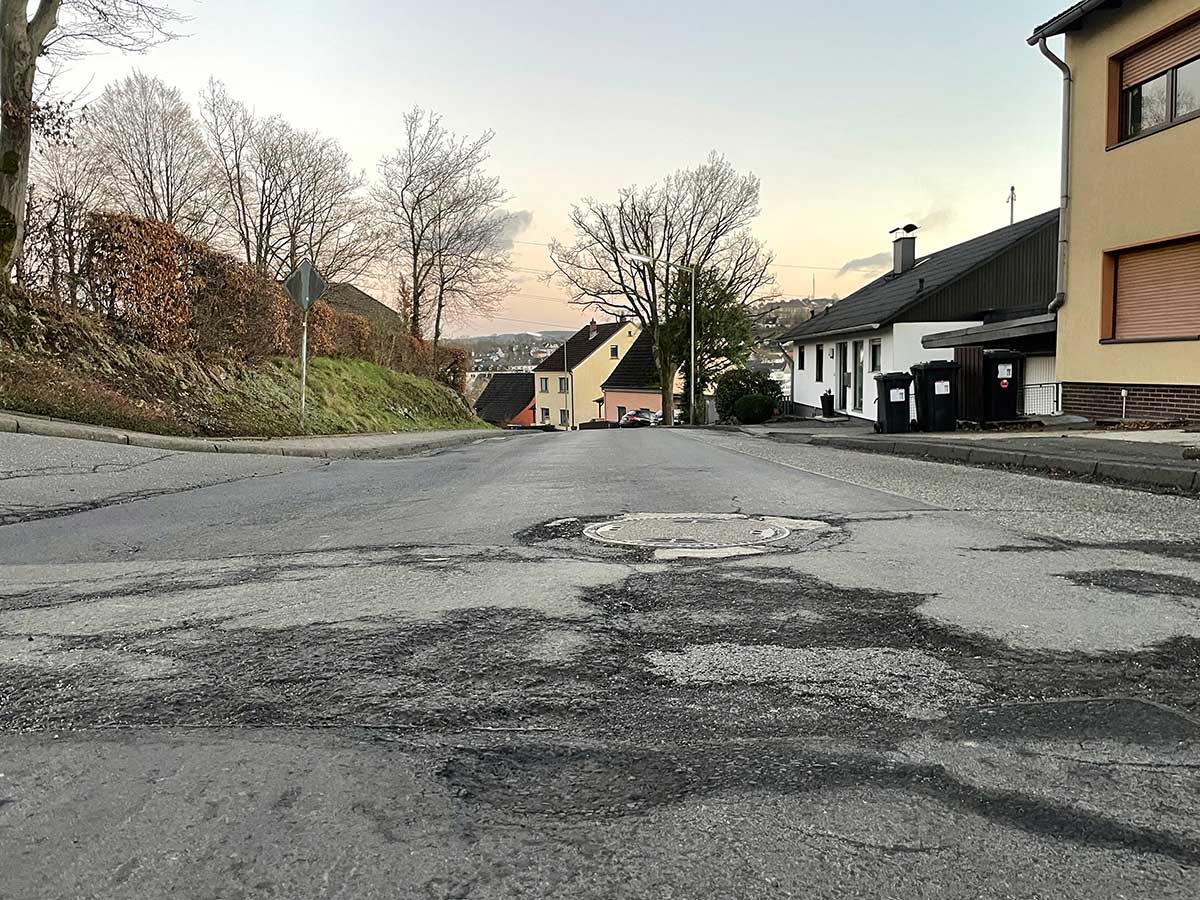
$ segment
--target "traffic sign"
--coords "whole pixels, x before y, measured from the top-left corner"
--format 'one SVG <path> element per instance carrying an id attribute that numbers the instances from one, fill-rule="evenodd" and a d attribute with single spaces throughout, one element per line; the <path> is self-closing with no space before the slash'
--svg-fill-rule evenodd
<path id="1" fill-rule="evenodd" d="M 305 259 L 288 277 L 284 283 L 284 287 L 293 300 L 305 313 L 323 295 L 328 285 L 309 260 Z"/>

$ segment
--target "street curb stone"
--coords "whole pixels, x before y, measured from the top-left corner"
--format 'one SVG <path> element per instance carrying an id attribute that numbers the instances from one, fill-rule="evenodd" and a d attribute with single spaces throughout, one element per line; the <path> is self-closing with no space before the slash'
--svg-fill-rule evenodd
<path id="1" fill-rule="evenodd" d="M 864 452 L 909 456 L 947 462 L 1011 466 L 1045 472 L 1066 472 L 1077 476 L 1094 477 L 1140 487 L 1167 488 L 1200 493 L 1200 471 L 1188 468 L 1152 465 L 1130 462 L 1089 460 L 1075 456 L 1009 451 L 912 440 L 840 437 L 813 435 L 809 442 L 813 445 Z M 1195 458 L 1186 453 L 1184 458 Z"/>
<path id="2" fill-rule="evenodd" d="M 83 440 L 171 451 L 280 456 L 299 458 L 332 459 L 394 459 L 471 443 L 489 436 L 491 432 L 475 429 L 466 429 L 452 436 L 444 436 L 426 441 L 407 441 L 390 446 L 364 448 L 344 447 L 291 447 L 265 439 L 207 439 L 124 431 L 47 418 L 31 418 L 0 415 L 0 432 Z M 313 441 L 325 439 L 334 442 L 343 438 L 363 437 L 354 435 L 310 436 Z"/>

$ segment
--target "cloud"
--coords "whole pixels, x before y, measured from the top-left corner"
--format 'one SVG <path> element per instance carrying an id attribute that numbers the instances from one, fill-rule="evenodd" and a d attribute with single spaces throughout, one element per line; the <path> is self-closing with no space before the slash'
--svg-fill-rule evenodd
<path id="1" fill-rule="evenodd" d="M 533 220 L 533 212 L 528 210 L 501 213 L 506 219 L 504 230 L 501 234 L 498 242 L 501 250 L 511 250 L 516 239 L 531 227 Z"/>
<path id="2" fill-rule="evenodd" d="M 853 272 L 875 272 L 893 265 L 893 252 L 882 252 L 872 256 L 848 260 L 840 270 L 837 277 L 842 277 Z"/>

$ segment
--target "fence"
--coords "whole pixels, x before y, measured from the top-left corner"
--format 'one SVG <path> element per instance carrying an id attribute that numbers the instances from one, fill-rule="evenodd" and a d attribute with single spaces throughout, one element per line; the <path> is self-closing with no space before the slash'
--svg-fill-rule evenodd
<path id="1" fill-rule="evenodd" d="M 1057 415 L 1061 413 L 1062 407 L 1061 401 L 1062 389 L 1061 383 L 1025 384 L 1019 399 L 1018 415 L 1023 416 L 1034 416 Z"/>

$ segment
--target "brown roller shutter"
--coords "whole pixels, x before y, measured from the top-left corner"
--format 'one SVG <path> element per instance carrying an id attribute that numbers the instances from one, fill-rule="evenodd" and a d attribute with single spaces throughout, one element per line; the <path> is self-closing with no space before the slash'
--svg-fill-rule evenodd
<path id="1" fill-rule="evenodd" d="M 1200 241 L 1189 241 L 1123 253 L 1117 257 L 1114 337 L 1118 339 L 1200 337 Z"/>
<path id="2" fill-rule="evenodd" d="M 1128 55 L 1122 62 L 1122 86 L 1126 88 L 1142 83 L 1174 67 L 1200 56 L 1200 19 Z"/>

